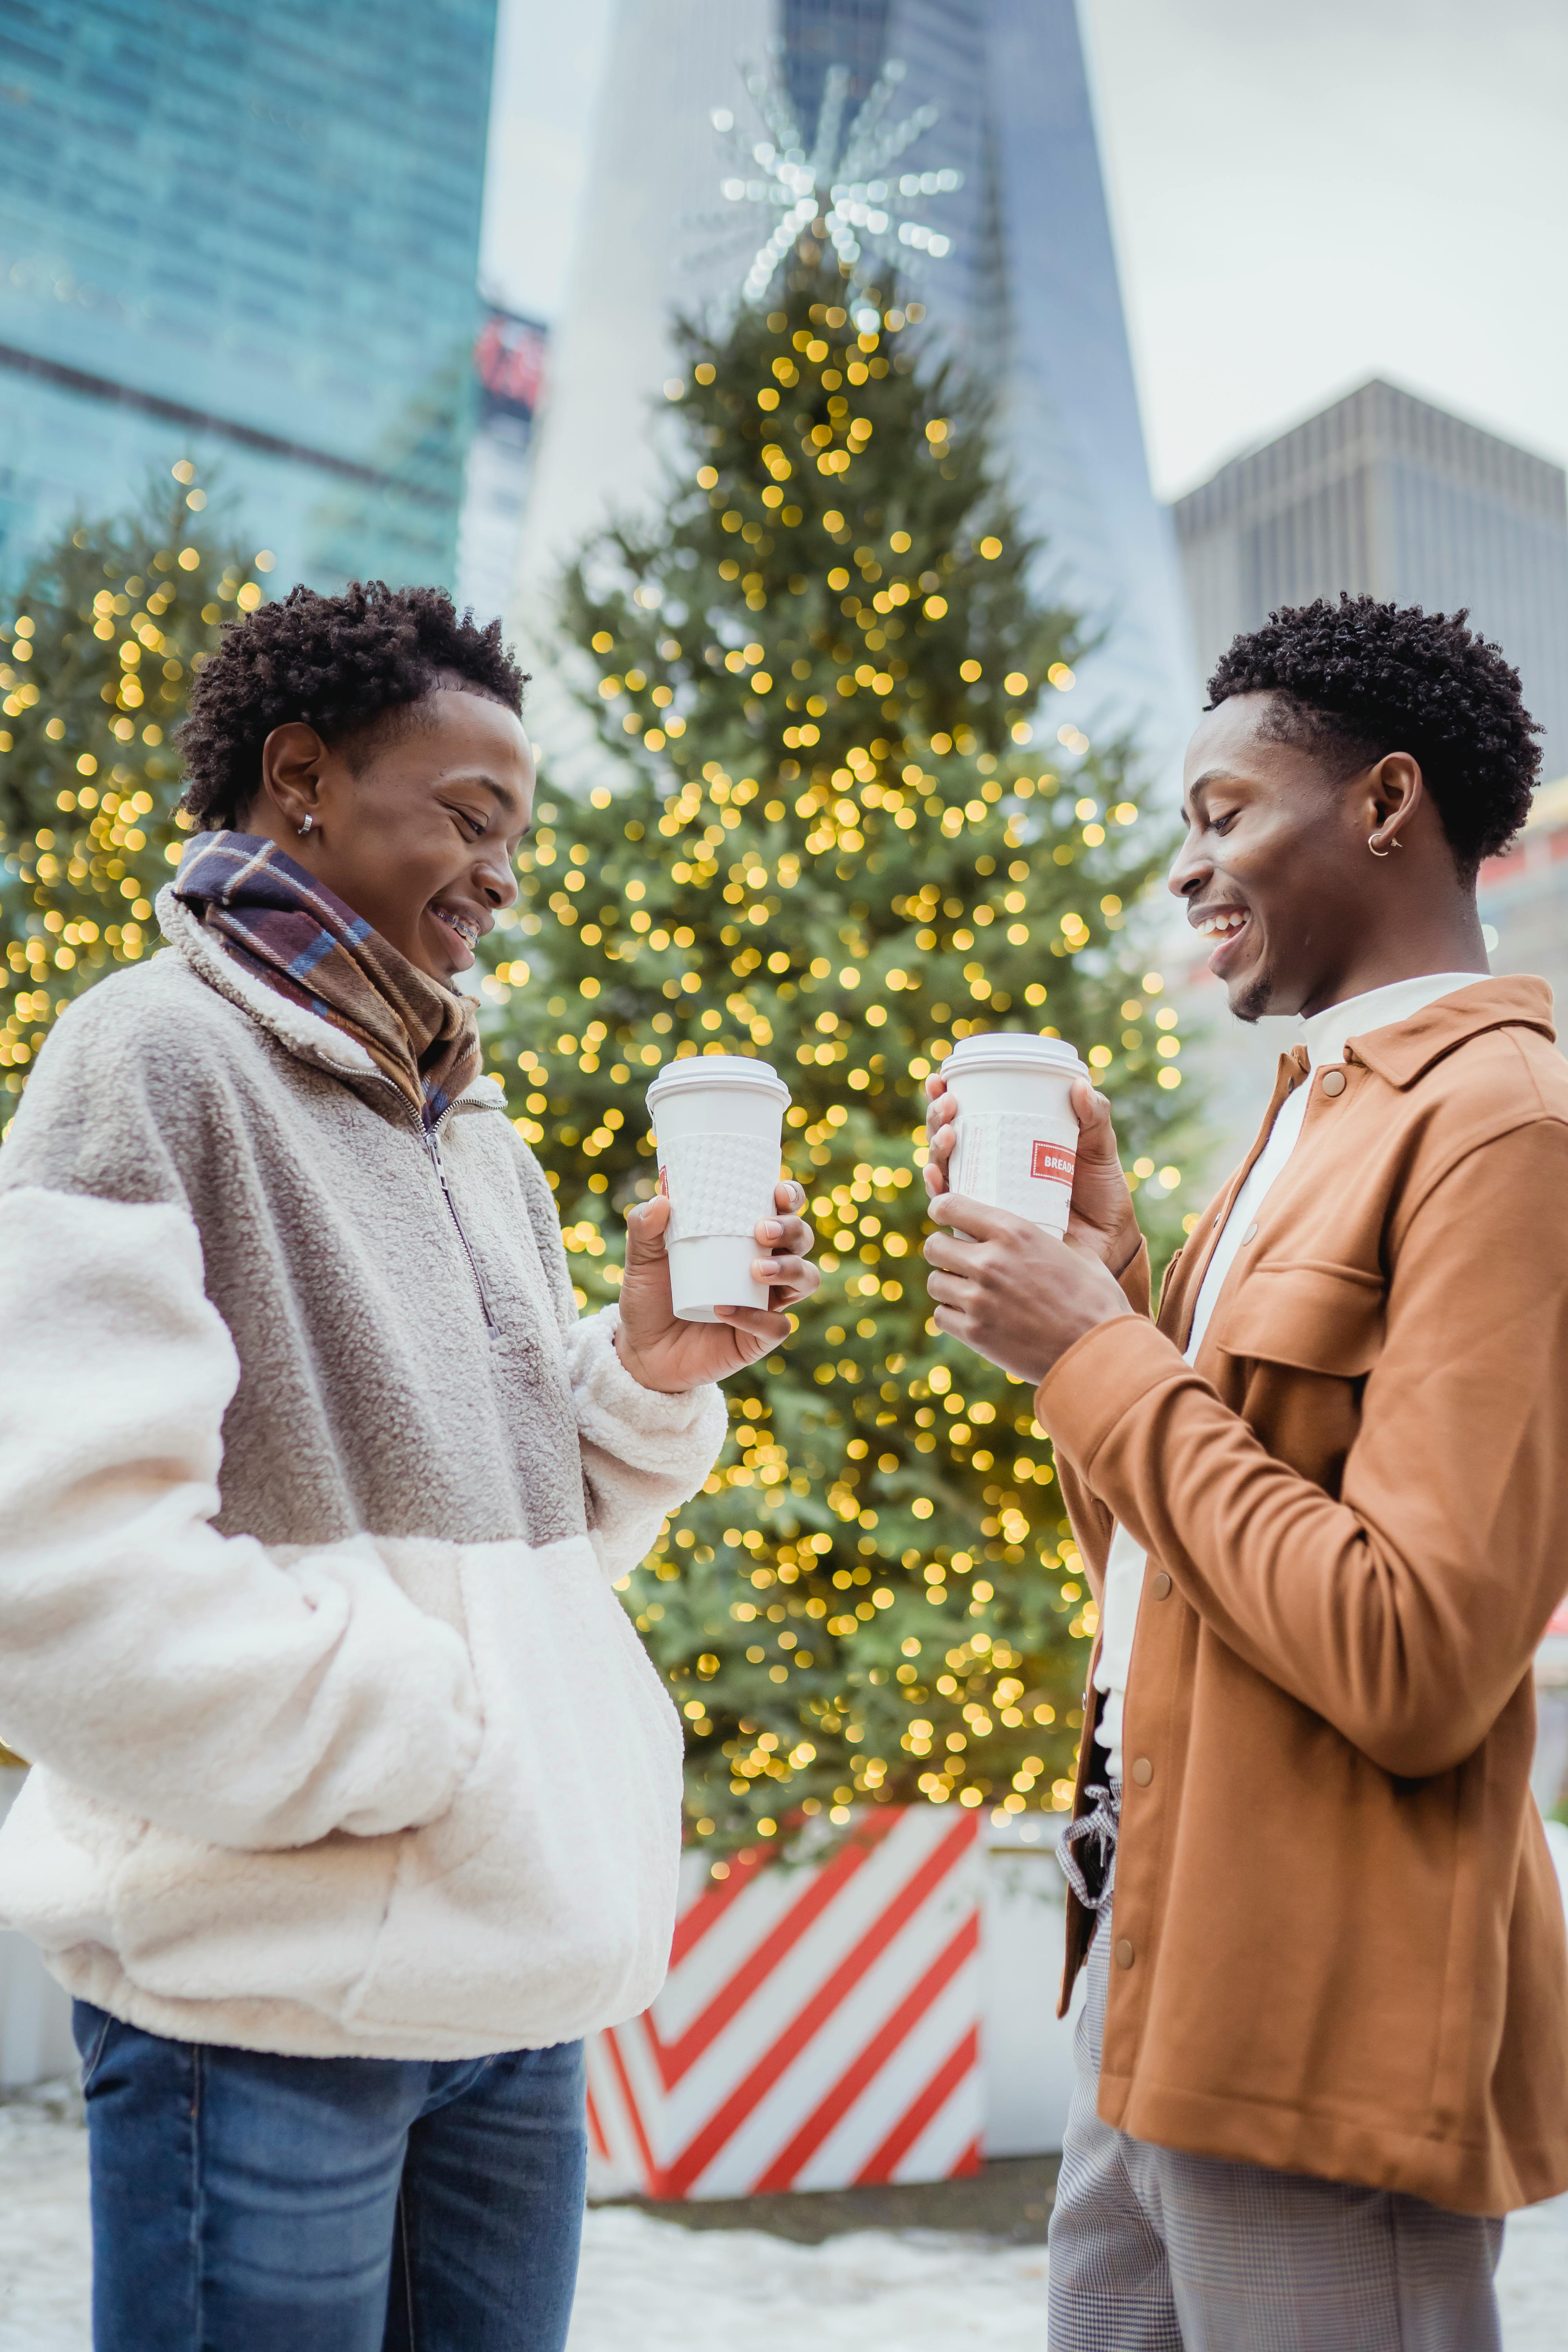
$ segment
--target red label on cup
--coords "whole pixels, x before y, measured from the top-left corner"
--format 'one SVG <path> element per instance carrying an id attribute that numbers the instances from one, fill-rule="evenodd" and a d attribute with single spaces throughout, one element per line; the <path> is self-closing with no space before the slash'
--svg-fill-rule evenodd
<path id="1" fill-rule="evenodd" d="M 1076 1156 L 1073 1150 L 1037 1139 L 1033 1144 L 1030 1171 L 1031 1177 L 1064 1183 L 1070 1188 L 1073 1181 Z"/>

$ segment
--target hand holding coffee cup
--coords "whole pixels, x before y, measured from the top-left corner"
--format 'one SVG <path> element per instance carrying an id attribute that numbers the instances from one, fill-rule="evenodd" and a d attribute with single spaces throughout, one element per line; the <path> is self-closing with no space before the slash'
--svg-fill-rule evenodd
<path id="1" fill-rule="evenodd" d="M 1133 1312 L 1131 1301 L 1096 1252 L 1064 1239 L 1032 1219 L 956 1192 L 942 1192 L 931 1204 L 936 1230 L 923 1244 L 936 1327 L 1019 1379 L 1038 1384 L 1074 1344 L 1098 1326 Z"/>
<path id="2" fill-rule="evenodd" d="M 1100 1323 L 1132 1311 L 1111 1272 L 1132 1257 L 1140 1239 L 1106 1105 L 1073 1048 L 1062 1041 L 995 1032 L 963 1039 L 929 1086 L 927 1183 L 935 1231 L 924 1245 L 936 1326 L 1017 1377 L 1038 1382 L 1074 1342 Z"/>
<path id="3" fill-rule="evenodd" d="M 805 1202 L 802 1186 L 785 1179 L 773 1187 L 770 1214 L 761 1218 L 744 1245 L 748 1252 L 746 1280 L 761 1292 L 763 1307 L 716 1305 L 709 1320 L 694 1321 L 678 1315 L 672 1297 L 670 1252 L 667 1244 L 672 1204 L 662 1193 L 628 1213 L 625 1276 L 619 1296 L 617 1351 L 626 1369 L 646 1388 L 676 1393 L 730 1375 L 785 1344 L 791 1333 L 787 1310 L 809 1297 L 819 1287 L 820 1275 L 808 1261 L 816 1235 L 799 1213 Z"/>
<path id="4" fill-rule="evenodd" d="M 715 1055 L 683 1059 L 668 1065 L 648 1090 L 647 1105 L 656 1130 L 660 1194 L 628 1216 L 627 1255 L 620 1300 L 622 1360 L 646 1386 L 675 1391 L 722 1377 L 783 1343 L 790 1331 L 785 1309 L 815 1292 L 821 1276 L 806 1261 L 816 1237 L 797 1212 L 805 1205 L 803 1188 L 779 1177 L 783 1115 L 789 1091 L 769 1065 L 748 1057 Z"/>
<path id="5" fill-rule="evenodd" d="M 1086 1068 L 1071 1047 L 1064 1048 L 1073 1066 L 1067 1091 L 1068 1109 L 1077 1127 L 1065 1223 L 1051 1218 L 1047 1224 L 1077 1245 L 1091 1251 L 1118 1276 L 1136 1255 L 1142 1241 L 1131 1194 L 1121 1167 L 1109 1101 L 1094 1088 Z M 960 1046 L 940 1070 L 926 1078 L 928 1159 L 924 1172 L 927 1188 L 933 1200 L 950 1190 L 968 1189 L 968 1171 L 953 1167 L 963 1088 L 950 1082 L 961 1075 Z M 1037 1041 L 1015 1032 L 976 1035 L 963 1044 L 982 1050 L 993 1044 L 1026 1047 L 1036 1043 L 1055 1046 L 1059 1041 Z"/>

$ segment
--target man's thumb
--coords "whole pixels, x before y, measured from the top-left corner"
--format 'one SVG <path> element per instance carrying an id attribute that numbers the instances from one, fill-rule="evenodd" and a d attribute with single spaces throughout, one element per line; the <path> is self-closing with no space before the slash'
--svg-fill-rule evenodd
<path id="1" fill-rule="evenodd" d="M 627 1261 L 653 1257 L 664 1255 L 664 1239 L 670 1213 L 670 1204 L 667 1196 L 658 1194 L 649 1201 L 635 1206 L 627 1212 Z"/>
<path id="2" fill-rule="evenodd" d="M 1070 1099 L 1079 1122 L 1079 1152 L 1086 1157 L 1116 1157 L 1117 1150 L 1110 1104 L 1088 1080 L 1080 1079 L 1072 1087 Z"/>

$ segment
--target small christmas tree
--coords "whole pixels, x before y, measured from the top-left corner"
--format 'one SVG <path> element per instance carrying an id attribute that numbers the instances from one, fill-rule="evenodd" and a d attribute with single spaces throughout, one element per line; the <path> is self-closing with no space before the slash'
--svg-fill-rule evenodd
<path id="1" fill-rule="evenodd" d="M 136 961 L 157 943 L 152 900 L 177 861 L 184 827 L 175 812 L 181 766 L 168 737 L 184 713 L 192 676 L 217 642 L 224 619 L 260 604 L 268 553 L 246 560 L 227 538 L 197 521 L 207 498 L 184 462 L 172 490 L 155 489 L 128 517 L 78 524 L 31 566 L 0 634 L 0 1117 L 6 1121 L 48 1028 L 65 1004 L 115 965 Z"/>
<path id="2" fill-rule="evenodd" d="M 1028 1390 L 932 1332 L 923 1279 L 922 1080 L 960 1034 L 1024 1025 L 1078 1043 L 1113 1097 L 1134 1183 L 1156 1175 L 1157 1228 L 1173 1224 L 1179 1045 L 1159 978 L 1130 956 L 1122 928 L 1163 846 L 1139 826 L 1130 746 L 1058 723 L 1084 632 L 1032 590 L 1039 562 L 994 471 L 983 403 L 916 338 L 921 312 L 889 287 L 853 294 L 832 257 L 806 243 L 771 307 L 742 308 L 726 332 L 683 330 L 684 377 L 671 386 L 690 457 L 656 520 L 603 532 L 565 582 L 564 628 L 600 673 L 590 697 L 612 777 L 579 803 L 544 788 L 522 868 L 522 911 L 499 937 L 484 1019 L 492 1066 L 525 1096 L 518 1123 L 548 1166 L 584 1305 L 615 1296 L 620 1211 L 653 1185 L 644 1088 L 664 1061 L 705 1051 L 770 1058 L 791 1083 L 787 1160 L 810 1193 L 826 1280 L 788 1351 L 729 1384 L 733 1444 L 628 1589 L 627 1602 L 689 1719 L 688 1813 L 713 1851 L 868 1799 L 1048 1807 L 1065 1801 L 1092 1615 Z"/>

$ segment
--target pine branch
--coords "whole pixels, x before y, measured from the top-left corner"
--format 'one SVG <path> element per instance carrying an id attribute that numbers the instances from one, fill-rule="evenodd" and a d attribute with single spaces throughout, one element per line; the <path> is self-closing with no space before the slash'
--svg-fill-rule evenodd
<path id="1" fill-rule="evenodd" d="M 153 484 L 128 514 L 76 523 L 31 566 L 0 638 L 0 1119 L 8 1119 L 47 1031 L 67 1003 L 117 965 L 137 961 L 156 943 L 153 901 L 176 864 L 186 827 L 175 810 L 182 773 L 170 737 L 185 711 L 192 677 L 219 641 L 223 621 L 262 602 L 265 561 L 244 557 L 226 529 L 200 520 L 209 495 L 191 478 Z"/>

